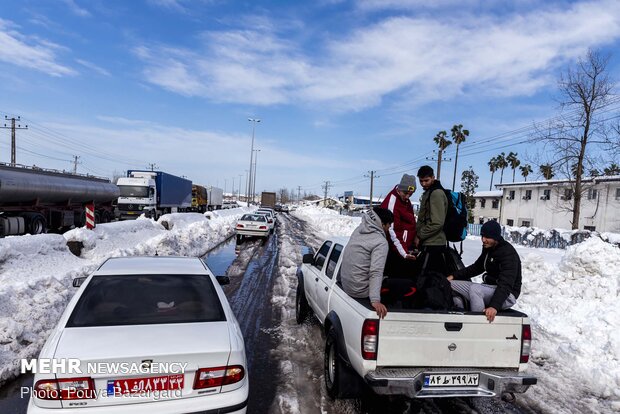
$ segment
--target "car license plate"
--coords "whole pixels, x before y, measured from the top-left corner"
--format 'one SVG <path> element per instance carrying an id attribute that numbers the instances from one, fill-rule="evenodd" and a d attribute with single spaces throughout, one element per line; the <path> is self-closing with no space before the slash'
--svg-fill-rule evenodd
<path id="1" fill-rule="evenodd" d="M 107 383 L 107 395 L 127 395 L 145 393 L 156 391 L 161 391 L 178 390 L 183 388 L 184 378 L 183 374 L 143 378 L 131 378 L 120 380 L 109 380 Z"/>
<path id="2" fill-rule="evenodd" d="M 424 387 L 435 387 L 458 386 L 478 386 L 479 380 L 479 374 L 433 374 L 431 375 L 425 375 L 424 382 Z"/>

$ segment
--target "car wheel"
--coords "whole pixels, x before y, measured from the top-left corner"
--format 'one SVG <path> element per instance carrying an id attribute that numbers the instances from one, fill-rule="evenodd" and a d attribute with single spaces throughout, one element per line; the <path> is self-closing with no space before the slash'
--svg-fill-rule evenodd
<path id="1" fill-rule="evenodd" d="M 303 287 L 299 282 L 298 284 L 296 294 L 296 304 L 295 308 L 296 314 L 296 322 L 299 324 L 303 323 L 307 318 L 309 314 L 309 306 L 305 294 Z"/>
<path id="2" fill-rule="evenodd" d="M 327 393 L 331 399 L 335 399 L 339 398 L 340 373 L 342 363 L 338 357 L 337 346 L 337 337 L 335 329 L 332 327 L 327 334 L 324 358 L 324 376 Z"/>

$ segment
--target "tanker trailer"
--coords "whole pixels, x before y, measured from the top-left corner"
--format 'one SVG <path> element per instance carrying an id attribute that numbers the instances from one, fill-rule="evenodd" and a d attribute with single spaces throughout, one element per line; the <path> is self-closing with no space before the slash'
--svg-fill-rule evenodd
<path id="1" fill-rule="evenodd" d="M 39 234 L 49 231 L 65 231 L 74 226 L 79 227 L 85 225 L 85 205 L 95 203 L 95 222 L 108 222 L 114 219 L 113 203 L 117 200 L 119 193 L 118 187 L 107 179 L 87 175 L 73 174 L 35 167 L 15 166 L 0 163 L 0 236 L 26 234 Z"/>

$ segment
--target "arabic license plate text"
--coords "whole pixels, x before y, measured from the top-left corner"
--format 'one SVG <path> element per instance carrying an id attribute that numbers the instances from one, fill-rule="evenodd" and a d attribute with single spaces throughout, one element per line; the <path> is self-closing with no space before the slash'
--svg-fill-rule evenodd
<path id="1" fill-rule="evenodd" d="M 107 384 L 107 395 L 121 395 L 145 393 L 156 391 L 160 391 L 179 390 L 183 388 L 184 378 L 184 374 L 177 374 L 164 376 L 143 378 L 131 378 L 120 380 L 109 380 Z"/>
<path id="2" fill-rule="evenodd" d="M 457 386 L 478 386 L 479 380 L 479 374 L 433 374 L 431 375 L 425 375 L 424 382 L 424 387 L 434 387 Z"/>

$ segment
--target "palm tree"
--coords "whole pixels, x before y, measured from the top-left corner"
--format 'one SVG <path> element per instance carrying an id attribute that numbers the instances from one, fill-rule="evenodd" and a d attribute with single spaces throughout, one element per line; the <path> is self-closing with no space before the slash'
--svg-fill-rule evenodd
<path id="1" fill-rule="evenodd" d="M 614 163 L 613 163 L 608 167 L 604 168 L 603 173 L 604 171 L 604 175 L 609 176 L 611 176 L 620 175 L 620 166 Z"/>
<path id="2" fill-rule="evenodd" d="M 440 172 L 442 156 L 443 152 L 452 142 L 446 138 L 448 133 L 445 131 L 439 131 L 434 138 L 435 143 L 439 146 L 437 169 L 437 179 L 440 180 Z"/>
<path id="3" fill-rule="evenodd" d="M 552 179 L 554 175 L 553 170 L 553 168 L 551 164 L 545 164 L 540 166 L 540 171 L 543 176 L 546 180 L 548 180 Z"/>
<path id="4" fill-rule="evenodd" d="M 457 171 L 459 145 L 464 142 L 469 135 L 469 131 L 462 129 L 464 125 L 458 124 L 460 125 L 454 125 L 451 130 L 451 133 L 453 141 L 456 145 L 455 163 L 453 181 L 452 187 L 453 191 L 455 187 L 455 182 Z"/>
<path id="5" fill-rule="evenodd" d="M 532 167 L 528 164 L 525 165 L 520 167 L 521 174 L 525 179 L 526 182 L 527 180 L 527 176 L 531 173 L 533 172 Z"/>
<path id="6" fill-rule="evenodd" d="M 506 158 L 506 160 L 513 171 L 513 184 L 515 181 L 515 176 L 516 168 L 520 165 L 520 161 L 517 157 L 518 153 L 514 153 L 511 151 Z"/>
<path id="7" fill-rule="evenodd" d="M 508 162 L 506 158 L 506 156 L 504 152 L 503 152 L 496 157 L 497 163 L 497 169 L 501 169 L 501 173 L 500 184 L 503 183 L 503 173 L 505 168 L 508 167 Z"/>
<path id="8" fill-rule="evenodd" d="M 491 190 L 494 176 L 494 172 L 497 171 L 498 168 L 497 163 L 497 158 L 495 157 L 493 157 L 489 160 L 488 165 L 492 174 L 491 179 L 489 190 Z"/>

